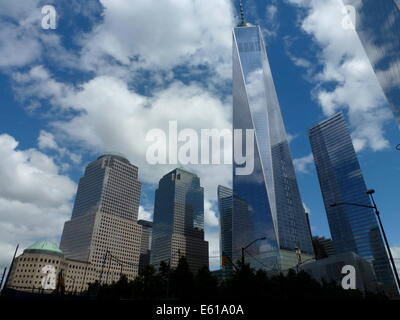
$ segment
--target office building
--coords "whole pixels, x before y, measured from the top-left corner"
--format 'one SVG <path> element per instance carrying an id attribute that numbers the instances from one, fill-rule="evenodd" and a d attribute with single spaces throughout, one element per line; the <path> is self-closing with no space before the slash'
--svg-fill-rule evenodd
<path id="1" fill-rule="evenodd" d="M 140 220 L 139 219 L 138 224 L 142 226 L 141 241 L 140 253 L 139 264 L 139 272 L 143 270 L 146 266 L 150 264 L 151 243 L 152 233 L 152 222 L 144 220 Z"/>
<path id="2" fill-rule="evenodd" d="M 349 205 L 330 206 L 334 203 L 352 203 L 371 206 L 370 197 L 366 194 L 367 189 L 352 141 L 351 136 L 342 113 L 339 113 L 313 127 L 309 131 L 309 135 L 313 154 L 328 220 L 334 248 L 336 254 L 352 252 L 369 261 L 373 266 L 378 281 L 384 286 L 386 291 L 390 294 L 398 292 L 393 273 L 373 209 Z"/>
<path id="3" fill-rule="evenodd" d="M 221 265 L 221 269 L 224 270 L 231 271 L 233 267 L 232 246 L 232 220 L 233 200 L 232 189 L 222 186 L 218 186 L 217 194 L 218 196 L 219 218 L 220 232 L 220 243 Z"/>
<path id="4" fill-rule="evenodd" d="M 334 255 L 335 251 L 334 250 L 332 239 L 321 237 L 317 236 L 313 237 L 313 243 L 316 260 L 321 260 L 319 259 L 327 258 Z"/>
<path id="5" fill-rule="evenodd" d="M 140 198 L 141 184 L 138 180 L 138 168 L 130 163 L 126 158 L 118 154 L 110 153 L 102 156 L 87 166 L 84 175 L 80 180 L 71 220 L 65 223 L 60 246 L 66 258 L 82 261 L 88 261 L 94 266 L 103 270 L 98 279 L 103 282 L 117 281 L 123 273 L 130 279 L 135 278 L 138 273 L 142 228 L 137 222 L 138 210 Z"/>
<path id="6" fill-rule="evenodd" d="M 374 270 L 369 262 L 353 252 L 348 252 L 332 256 L 306 264 L 300 266 L 300 269 L 306 272 L 317 281 L 322 282 L 323 280 L 327 283 L 334 282 L 341 287 L 342 283 L 342 279 L 346 276 L 347 272 L 342 274 L 343 267 L 348 266 L 353 266 L 355 271 L 355 285 L 356 289 L 364 293 L 370 292 L 373 293 L 377 293 L 380 289 L 375 276 Z"/>
<path id="7" fill-rule="evenodd" d="M 168 264 L 173 268 L 177 266 L 180 257 L 185 256 L 191 270 L 194 273 L 204 266 L 208 266 L 208 243 L 204 239 L 204 191 L 200 184 L 200 178 L 195 174 L 179 168 L 172 171 L 167 174 L 160 180 L 158 188 L 155 194 L 155 198 L 151 252 L 151 264 L 158 267 L 162 261 Z"/>
<path id="8" fill-rule="evenodd" d="M 87 261 L 79 261 L 65 258 L 63 252 L 53 243 L 49 241 L 40 241 L 33 244 L 24 250 L 22 254 L 15 258 L 9 278 L 5 288 L 20 291 L 42 293 L 53 293 L 54 291 L 63 292 L 80 293 L 87 289 L 88 283 L 93 283 L 98 280 L 99 270 Z"/>
<path id="9" fill-rule="evenodd" d="M 246 249 L 246 260 L 255 268 L 283 270 L 291 267 L 297 263 L 296 248 L 300 249 L 305 260 L 314 256 L 310 233 L 298 186 L 279 103 L 275 88 L 261 29 L 246 22 L 242 11 L 242 21 L 233 31 L 233 129 L 254 130 L 255 137 L 254 146 L 254 171 L 244 176 L 237 173 L 243 166 L 234 162 L 233 169 L 233 192 L 238 203 L 233 206 L 232 250 L 234 262 L 241 257 L 241 249 L 257 239 L 266 238 L 254 243 Z M 241 145 L 245 150 L 247 141 L 243 138 Z"/>

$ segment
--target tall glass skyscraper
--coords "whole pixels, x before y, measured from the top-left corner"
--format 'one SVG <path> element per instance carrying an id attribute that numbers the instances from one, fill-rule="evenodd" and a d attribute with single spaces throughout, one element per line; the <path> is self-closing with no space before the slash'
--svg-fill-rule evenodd
<path id="1" fill-rule="evenodd" d="M 153 228 L 150 264 L 158 267 L 162 261 L 170 263 L 171 267 L 176 267 L 180 256 L 185 256 L 192 272 L 196 272 L 203 266 L 208 266 L 208 243 L 204 239 L 204 191 L 200 184 L 200 180 L 198 176 L 192 173 L 182 169 L 175 169 L 167 174 L 160 180 L 158 189 L 156 191 L 155 198 Z"/>
<path id="2" fill-rule="evenodd" d="M 300 195 L 279 104 L 260 26 L 251 25 L 243 21 L 239 26 L 233 29 L 233 129 L 253 129 L 255 133 L 254 160 L 254 171 L 249 175 L 237 175 L 236 169 L 242 167 L 235 162 L 233 166 L 233 192 L 235 196 L 233 220 L 233 256 L 235 260 L 239 257 L 241 248 L 258 238 L 266 237 L 266 240 L 255 243 L 247 251 L 248 255 L 247 260 L 251 262 L 254 267 L 284 269 L 294 266 L 297 262 L 295 252 L 296 248 L 301 249 L 302 253 L 312 255 L 313 251 L 312 242 L 303 206 Z M 246 150 L 246 141 L 242 140 L 242 150 Z"/>
<path id="3" fill-rule="evenodd" d="M 343 0 L 344 4 L 353 6 L 356 11 L 356 30 L 372 65 L 382 88 L 391 107 L 398 125 L 400 126 L 400 27 L 400 0 Z"/>
<path id="4" fill-rule="evenodd" d="M 346 205 L 331 207 L 330 204 L 344 202 L 371 205 L 370 197 L 366 194 L 367 189 L 345 120 L 343 114 L 339 113 L 315 126 L 310 129 L 309 134 L 316 167 L 333 242 L 335 253 L 353 252 L 366 259 L 373 265 L 377 279 L 385 287 L 388 292 L 396 292 L 396 285 L 393 273 L 373 209 Z"/>

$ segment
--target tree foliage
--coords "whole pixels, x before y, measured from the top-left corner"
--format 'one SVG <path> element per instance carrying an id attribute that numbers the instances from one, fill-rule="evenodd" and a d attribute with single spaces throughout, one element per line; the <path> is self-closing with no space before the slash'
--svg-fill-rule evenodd
<path id="1" fill-rule="evenodd" d="M 181 257 L 176 268 L 170 269 L 167 263 L 162 263 L 157 272 L 152 266 L 148 266 L 142 270 L 138 277 L 130 281 L 124 276 L 117 282 L 110 284 L 101 284 L 97 282 L 90 284 L 87 294 L 99 300 L 118 300 L 122 299 L 143 300 L 213 301 L 256 301 L 287 300 L 291 301 L 314 300 L 378 300 L 387 299 L 384 296 L 372 293 L 364 294 L 357 290 L 345 290 L 335 283 L 319 282 L 303 271 L 297 273 L 292 269 L 286 275 L 280 274 L 269 276 L 262 270 L 255 271 L 247 264 L 242 265 L 239 263 L 238 267 L 228 279 L 220 281 L 210 272 L 208 268 L 204 267 L 195 275 L 191 272 L 185 257 Z"/>

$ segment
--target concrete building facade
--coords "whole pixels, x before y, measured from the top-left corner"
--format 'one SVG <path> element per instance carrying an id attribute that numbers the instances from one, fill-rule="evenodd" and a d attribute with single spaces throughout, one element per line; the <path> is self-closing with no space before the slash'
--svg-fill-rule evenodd
<path id="1" fill-rule="evenodd" d="M 66 258 L 81 261 L 88 261 L 98 269 L 108 270 L 100 275 L 99 281 L 109 283 L 119 280 L 121 273 L 133 280 L 138 274 L 141 243 L 142 226 L 137 223 L 138 212 L 141 188 L 141 184 L 138 180 L 138 168 L 130 163 L 127 159 L 120 155 L 111 153 L 103 155 L 86 167 L 85 174 L 80 180 L 71 220 L 65 223 L 60 245 L 60 249 L 64 252 Z"/>
<path id="2" fill-rule="evenodd" d="M 100 270 L 86 261 L 79 261 L 65 258 L 64 254 L 54 243 L 46 241 L 37 242 L 25 249 L 23 253 L 15 259 L 8 281 L 5 287 L 20 291 L 32 292 L 51 293 L 57 290 L 60 292 L 71 292 L 78 293 L 87 289 L 88 283 L 92 283 L 98 280 Z"/>

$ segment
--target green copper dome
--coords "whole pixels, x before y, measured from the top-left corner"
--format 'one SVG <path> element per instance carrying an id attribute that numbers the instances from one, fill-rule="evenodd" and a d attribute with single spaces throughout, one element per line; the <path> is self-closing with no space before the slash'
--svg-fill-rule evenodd
<path id="1" fill-rule="evenodd" d="M 61 257 L 65 257 L 63 253 L 58 247 L 55 243 L 48 241 L 38 241 L 33 244 L 24 250 L 24 253 L 34 253 L 43 254 L 56 255 Z"/>

